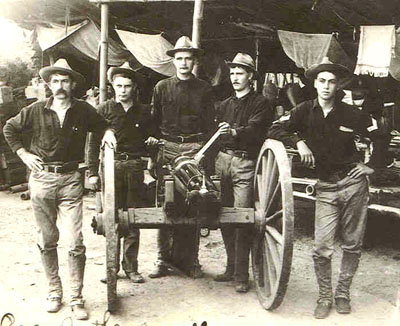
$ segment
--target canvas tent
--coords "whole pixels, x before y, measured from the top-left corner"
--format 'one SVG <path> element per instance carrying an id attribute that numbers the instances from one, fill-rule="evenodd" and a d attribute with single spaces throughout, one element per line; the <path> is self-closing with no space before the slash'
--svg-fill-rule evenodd
<path id="1" fill-rule="evenodd" d="M 60 55 L 60 52 L 64 52 L 69 53 L 77 51 L 80 56 L 92 61 L 98 61 L 99 52 L 100 32 L 99 28 L 91 20 L 85 20 L 82 23 L 67 27 L 57 24 L 44 25 L 36 24 L 32 38 L 32 42 L 38 42 L 42 51 L 45 53 Z M 136 60 L 129 51 L 117 42 L 111 39 L 109 45 L 108 65 L 120 65 L 126 61 Z M 140 64 L 136 62 L 136 68 L 140 68 Z"/>

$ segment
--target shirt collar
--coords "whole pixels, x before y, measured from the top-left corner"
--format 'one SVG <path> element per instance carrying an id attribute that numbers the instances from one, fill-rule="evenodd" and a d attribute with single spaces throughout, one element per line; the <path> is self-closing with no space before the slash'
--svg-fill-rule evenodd
<path id="1" fill-rule="evenodd" d="M 232 99 L 236 101 L 243 101 L 245 100 L 253 94 L 254 94 L 254 90 L 252 88 L 247 94 L 239 98 L 237 97 L 235 93 L 232 95 Z"/>
<path id="2" fill-rule="evenodd" d="M 120 101 L 118 101 L 114 98 L 112 98 L 111 101 L 113 102 L 114 106 L 118 106 L 123 110 L 126 112 L 129 111 L 132 107 L 136 106 L 137 103 L 134 101 L 133 101 L 131 106 L 129 107 L 127 111 L 125 111 L 125 110 L 122 105 Z"/>
<path id="3" fill-rule="evenodd" d="M 46 102 L 45 107 L 44 105 L 45 109 L 49 109 L 50 111 L 51 107 L 51 106 L 54 100 L 54 96 L 50 96 Z M 76 104 L 77 100 L 76 98 L 72 97 L 71 100 L 71 104 L 69 108 L 68 109 L 73 107 Z"/>
<path id="4" fill-rule="evenodd" d="M 341 101 L 336 99 L 334 102 L 333 107 L 331 111 L 331 112 L 339 110 L 342 106 L 341 105 Z M 317 109 L 318 108 L 322 110 L 322 109 L 318 101 L 318 98 L 317 98 L 313 100 L 313 107 L 312 105 L 313 110 Z"/>
<path id="5" fill-rule="evenodd" d="M 176 83 L 180 84 L 178 83 L 188 83 L 192 82 L 195 78 L 195 77 L 192 73 L 190 77 L 191 78 L 184 80 L 179 79 L 177 75 L 174 76 L 174 78 L 176 82 Z"/>

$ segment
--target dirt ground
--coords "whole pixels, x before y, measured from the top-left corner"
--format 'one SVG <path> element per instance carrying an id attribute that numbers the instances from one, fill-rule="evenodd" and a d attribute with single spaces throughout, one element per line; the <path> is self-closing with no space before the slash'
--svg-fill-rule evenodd
<path id="1" fill-rule="evenodd" d="M 45 280 L 35 242 L 36 232 L 29 201 L 21 201 L 18 195 L 0 191 L 0 255 L 2 263 L 0 267 L 0 317 L 9 311 L 16 317 L 14 325 L 33 326 L 89 325 L 150 326 L 156 325 L 171 326 L 192 326 L 195 322 L 199 325 L 206 320 L 209 326 L 234 325 L 363 325 L 400 325 L 398 302 L 398 286 L 400 271 L 400 247 L 399 242 L 400 220 L 386 216 L 370 216 L 362 261 L 352 289 L 352 301 L 353 313 L 349 315 L 340 315 L 333 311 L 327 320 L 315 320 L 312 315 L 317 293 L 317 289 L 311 257 L 312 237 L 312 209 L 297 209 L 293 266 L 287 293 L 281 306 L 273 312 L 264 310 L 259 303 L 253 284 L 248 294 L 236 294 L 231 283 L 215 283 L 211 278 L 224 270 L 225 254 L 219 231 L 212 231 L 209 237 L 201 239 L 200 259 L 206 277 L 195 280 L 177 274 L 151 281 L 147 276 L 152 269 L 156 256 L 156 230 L 143 230 L 141 234 L 141 246 L 139 258 L 140 270 L 146 278 L 146 284 L 133 284 L 123 277 L 118 284 L 118 293 L 121 303 L 119 314 L 112 315 L 107 323 L 103 323 L 103 315 L 106 309 L 106 286 L 98 281 L 105 274 L 105 238 L 94 234 L 91 229 L 90 222 L 94 212 L 87 208 L 94 204 L 94 197 L 86 196 L 84 202 L 84 233 L 87 250 L 87 263 L 84 292 L 87 307 L 90 313 L 90 321 L 69 321 L 70 310 L 67 304 L 68 298 L 67 252 L 61 234 L 60 247 L 60 271 L 65 290 L 63 309 L 57 314 L 46 314 L 43 304 L 46 294 Z M 337 279 L 340 250 L 338 246 L 334 259 L 334 279 Z M 5 321 L 1 326 L 11 324 Z"/>

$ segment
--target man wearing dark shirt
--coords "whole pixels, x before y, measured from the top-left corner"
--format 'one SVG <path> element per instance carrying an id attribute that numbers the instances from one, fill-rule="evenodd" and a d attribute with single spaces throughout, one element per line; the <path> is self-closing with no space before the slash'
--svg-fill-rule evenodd
<path id="1" fill-rule="evenodd" d="M 193 47 L 189 37 L 181 36 L 173 49 L 166 51 L 168 55 L 174 58 L 173 62 L 176 68 L 176 76 L 160 81 L 155 87 L 152 100 L 152 110 L 158 132 L 158 136 L 164 143 L 164 148 L 159 152 L 157 165 L 161 166 L 168 163 L 178 155 L 193 156 L 202 147 L 203 141 L 207 140 L 213 127 L 213 106 L 211 86 L 206 82 L 195 77 L 192 73 L 196 58 L 203 51 Z M 167 262 L 171 262 L 179 267 L 193 278 L 201 277 L 202 273 L 197 259 L 198 249 L 198 232 L 193 228 L 186 227 L 182 230 L 175 229 L 173 236 L 173 248 L 169 245 L 171 237 L 170 230 L 166 229 L 160 229 L 158 235 L 158 260 L 154 271 L 148 276 L 155 278 L 167 275 L 168 271 Z"/>
<path id="2" fill-rule="evenodd" d="M 220 144 L 221 148 L 217 156 L 215 166 L 216 174 L 221 177 L 221 186 L 223 205 L 237 207 L 253 207 L 253 185 L 256 161 L 259 151 L 266 136 L 266 132 L 272 121 L 273 113 L 270 109 L 267 99 L 252 90 L 252 80 L 257 74 L 253 59 L 248 54 L 238 53 L 232 62 L 228 63 L 230 70 L 230 77 L 235 94 L 222 102 L 218 108 L 217 115 L 221 136 Z M 235 279 L 237 292 L 247 292 L 249 288 L 248 281 L 249 256 L 252 239 L 252 233 L 250 228 L 237 228 L 230 226 L 223 226 L 221 230 L 227 255 L 227 265 L 224 273 L 216 276 L 215 281 L 225 282 Z"/>
<path id="3" fill-rule="evenodd" d="M 130 207 L 144 207 L 144 174 L 141 157 L 147 154 L 145 142 L 151 135 L 152 126 L 151 121 L 150 106 L 139 103 L 137 98 L 138 84 L 138 73 L 131 69 L 127 61 L 122 66 L 109 68 L 108 78 L 115 92 L 116 97 L 98 105 L 97 112 L 104 117 L 114 131 L 117 139 L 117 151 L 115 155 L 115 177 L 116 207 L 125 210 Z M 124 238 L 122 267 L 130 280 L 135 283 L 143 283 L 144 279 L 138 271 L 138 256 L 140 233 L 139 229 L 131 229 Z M 98 160 L 100 144 L 100 139 L 91 133 L 89 143 L 89 165 L 98 166 Z M 100 181 L 97 173 L 90 173 L 89 182 L 95 185 Z M 101 280 L 106 283 L 106 278 Z"/>
<path id="4" fill-rule="evenodd" d="M 336 309 L 338 313 L 350 313 L 350 286 L 358 266 L 361 253 L 362 242 L 365 230 L 368 205 L 368 182 L 366 176 L 371 174 L 375 171 L 367 165 L 363 164 L 363 156 L 356 149 L 354 140 L 356 135 L 366 136 L 376 129 L 372 122 L 370 117 L 354 107 L 346 104 L 337 99 L 336 95 L 343 78 L 349 75 L 350 71 L 344 66 L 332 63 L 325 57 L 321 64 L 311 66 L 305 73 L 306 77 L 313 80 L 318 95 L 317 99 L 304 102 L 296 106 L 288 116 L 282 117 L 280 121 L 272 126 L 269 133 L 269 137 L 281 140 L 285 143 L 298 149 L 302 163 L 310 167 L 315 165 L 316 172 L 319 179 L 316 186 L 315 241 L 313 252 L 314 265 L 319 288 L 319 298 L 313 315 L 317 318 L 326 318 L 329 314 L 333 300 L 331 277 L 331 259 L 334 249 L 334 241 L 336 229 L 340 226 L 343 254 L 340 273 L 335 295 Z"/>
<path id="5" fill-rule="evenodd" d="M 75 99 L 72 95 L 73 89 L 82 85 L 84 78 L 81 74 L 72 70 L 65 59 L 59 59 L 53 66 L 42 68 L 39 73 L 48 85 L 53 95 L 46 101 L 38 101 L 25 108 L 15 117 L 8 120 L 3 130 L 6 139 L 13 151 L 17 153 L 21 159 L 31 171 L 29 185 L 33 210 L 38 229 L 38 244 L 45 273 L 48 280 L 49 290 L 46 307 L 48 312 L 56 312 L 60 310 L 63 292 L 60 278 L 58 272 L 58 264 L 57 245 L 59 237 L 59 230 L 56 224 L 57 217 L 60 217 L 68 239 L 69 247 L 68 261 L 70 276 L 71 298 L 70 304 L 76 319 L 87 319 L 88 315 L 85 309 L 82 294 L 84 271 L 86 258 L 82 232 L 82 199 L 83 191 L 82 176 L 77 164 L 83 160 L 86 135 L 89 130 L 102 136 L 106 129 L 108 123 L 86 102 Z M 22 142 L 22 134 L 30 130 L 34 131 L 29 151 L 24 148 Z M 103 140 L 113 146 L 115 145 L 115 138 L 111 130 L 107 130 Z"/>

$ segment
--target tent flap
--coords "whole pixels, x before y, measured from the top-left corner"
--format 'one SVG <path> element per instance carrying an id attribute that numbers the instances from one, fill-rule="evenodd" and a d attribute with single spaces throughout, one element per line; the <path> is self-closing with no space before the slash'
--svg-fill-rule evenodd
<path id="1" fill-rule="evenodd" d="M 160 34 L 156 35 L 141 34 L 120 30 L 115 30 L 126 47 L 141 64 L 161 74 L 168 76 L 173 76 L 175 73 L 175 68 L 172 62 L 174 60 L 166 54 L 166 51 L 174 47 L 164 38 Z"/>
<path id="2" fill-rule="evenodd" d="M 288 57 L 293 60 L 298 68 L 308 69 L 311 65 L 320 63 L 326 55 L 332 62 L 341 64 L 351 69 L 354 66 L 341 46 L 332 34 L 308 34 L 278 30 L 278 36 L 285 52 Z"/>
<path id="3" fill-rule="evenodd" d="M 51 28 L 39 25 L 36 26 L 36 34 L 37 40 L 43 52 L 56 50 L 56 48 L 62 46 L 64 49 L 70 47 L 74 50 L 78 50 L 81 56 L 89 58 L 98 62 L 100 38 L 100 31 L 96 25 L 91 21 L 86 21 L 82 23 L 68 27 L 68 32 L 66 35 L 64 26 L 52 24 Z M 108 64 L 113 66 L 120 65 L 124 62 L 134 60 L 130 52 L 111 38 L 109 38 L 108 60 Z M 140 64 L 136 63 L 136 67 L 139 68 Z"/>

